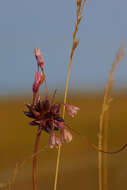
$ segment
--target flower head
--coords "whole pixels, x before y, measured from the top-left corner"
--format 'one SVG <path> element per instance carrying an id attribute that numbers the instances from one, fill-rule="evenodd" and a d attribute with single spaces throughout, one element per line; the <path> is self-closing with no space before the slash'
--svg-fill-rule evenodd
<path id="1" fill-rule="evenodd" d="M 30 125 L 35 126 L 37 126 L 39 129 L 44 131 L 50 135 L 49 141 L 49 145 L 51 148 L 56 147 L 62 143 L 67 142 L 71 142 L 72 138 L 72 134 L 71 133 L 68 129 L 67 125 L 65 125 L 64 120 L 61 116 L 60 112 L 61 106 L 62 105 L 57 103 L 51 104 L 48 98 L 46 96 L 45 100 L 41 101 L 40 99 L 36 100 L 36 102 L 33 106 L 33 104 L 26 104 L 28 111 L 24 111 L 24 114 L 28 117 L 33 118 L 33 119 L 30 123 Z M 70 113 L 71 116 L 76 113 L 79 108 L 76 107 L 72 105 L 67 105 L 66 107 L 66 111 Z M 58 130 L 59 132 L 60 130 L 60 137 L 56 134 Z"/>
<path id="2" fill-rule="evenodd" d="M 75 116 L 73 115 L 78 113 L 76 112 L 80 109 L 79 108 L 75 106 L 70 104 L 66 104 L 65 107 L 65 109 L 68 114 L 69 115 L 73 117 Z"/>
<path id="3" fill-rule="evenodd" d="M 35 74 L 35 80 L 33 86 L 33 100 L 32 104 L 26 104 L 26 106 L 28 110 L 26 111 L 24 111 L 24 113 L 27 117 L 32 118 L 32 120 L 29 124 L 32 126 L 36 126 L 37 127 L 39 132 L 42 130 L 49 134 L 49 145 L 51 148 L 56 147 L 60 145 L 64 142 L 70 142 L 72 139 L 72 135 L 68 129 L 67 125 L 64 122 L 64 120 L 61 115 L 61 104 L 59 103 L 51 103 L 49 96 L 48 89 L 45 78 L 46 76 L 44 72 L 44 67 L 43 69 L 44 62 L 39 49 L 37 48 L 35 48 L 35 54 L 38 65 L 38 70 Z M 73 117 L 74 113 L 75 115 L 78 109 L 79 111 L 79 108 L 70 104 L 66 104 L 66 109 L 67 113 Z M 44 80 L 45 80 L 46 94 L 45 100 L 44 98 L 42 101 L 39 95 L 39 89 Z M 40 73 L 39 68 L 41 68 L 41 72 Z M 58 130 L 58 135 L 57 133 Z M 59 133 L 60 130 L 60 135 Z"/>
<path id="4" fill-rule="evenodd" d="M 33 119 L 30 123 L 30 125 L 35 126 L 37 126 L 39 129 L 44 131 L 50 135 L 49 144 L 49 145 L 51 148 L 56 147 L 62 143 L 66 142 L 70 142 L 72 139 L 72 135 L 68 129 L 67 125 L 64 124 L 64 120 L 61 116 L 60 111 L 61 105 L 59 104 L 51 104 L 49 100 L 50 99 L 45 98 L 45 100 L 41 101 L 40 98 L 37 102 L 36 100 L 36 104 L 26 104 L 28 111 L 24 111 L 24 114 L 28 117 L 33 118 Z M 56 132 L 59 131 L 60 129 L 60 137 L 57 136 Z"/>

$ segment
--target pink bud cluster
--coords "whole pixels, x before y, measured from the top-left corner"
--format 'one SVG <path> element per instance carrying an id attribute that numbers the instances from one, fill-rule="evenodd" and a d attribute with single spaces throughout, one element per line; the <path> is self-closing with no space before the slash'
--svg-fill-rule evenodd
<path id="1" fill-rule="evenodd" d="M 32 118 L 33 119 L 30 123 L 30 125 L 38 127 L 39 131 L 42 130 L 49 134 L 50 135 L 49 140 L 49 144 L 50 148 L 57 147 L 63 143 L 66 142 L 71 142 L 72 138 L 72 134 L 71 133 L 68 129 L 68 127 L 65 123 L 64 119 L 61 116 L 61 103 L 53 103 L 50 99 L 49 97 L 47 85 L 45 85 L 46 89 L 46 96 L 44 100 L 41 100 L 39 96 L 39 90 L 40 86 L 43 82 L 45 80 L 44 67 L 44 61 L 39 49 L 40 48 L 35 48 L 35 56 L 37 61 L 37 65 L 38 71 L 35 72 L 35 77 L 33 87 L 33 103 L 31 104 L 26 104 L 28 111 L 24 111 L 24 114 L 28 117 Z M 65 110 L 69 116 L 74 117 L 74 116 L 77 112 L 79 109 L 79 108 L 73 105 L 69 104 L 65 104 Z M 58 134 L 57 132 L 58 130 Z"/>
<path id="2" fill-rule="evenodd" d="M 44 74 L 43 76 L 42 72 L 36 72 L 35 75 L 35 80 L 33 86 L 33 92 L 36 93 L 38 92 L 40 86 L 44 79 Z"/>
<path id="3" fill-rule="evenodd" d="M 40 49 L 39 48 L 35 48 L 35 57 L 37 61 L 38 71 L 40 67 L 41 71 L 39 71 L 35 72 L 35 78 L 33 86 L 33 103 L 35 99 L 37 94 L 39 93 L 39 89 L 41 84 L 42 84 L 45 79 L 44 68 L 43 69 L 44 63 L 44 61 L 42 56 L 40 52 Z"/>

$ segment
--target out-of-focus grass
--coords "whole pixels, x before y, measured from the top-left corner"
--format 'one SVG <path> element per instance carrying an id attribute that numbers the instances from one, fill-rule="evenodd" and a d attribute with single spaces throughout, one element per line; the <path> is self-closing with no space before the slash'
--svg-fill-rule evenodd
<path id="1" fill-rule="evenodd" d="M 0 102 L 0 119 L 1 117 L 0 128 L 0 182 L 5 182 L 11 175 L 15 166 L 16 162 L 21 161 L 28 156 L 32 154 L 36 130 L 35 128 L 28 125 L 30 120 L 23 115 L 23 111 L 25 107 L 24 103 L 32 101 L 30 97 L 23 97 L 21 98 L 14 98 L 10 100 L 6 98 L 6 100 L 2 98 Z M 61 157 L 61 161 L 58 185 L 59 190 L 71 189 L 75 190 L 80 189 L 95 190 L 98 188 L 97 183 L 97 152 L 91 149 L 85 140 L 73 133 L 73 139 L 72 143 L 63 145 Z M 66 123 L 86 136 L 93 143 L 97 144 L 98 134 L 99 114 L 100 116 L 103 95 L 90 95 L 78 94 L 74 95 L 72 94 L 69 98 L 69 102 L 81 108 L 78 114 L 75 118 L 66 117 Z M 126 94 L 117 94 L 115 96 L 110 109 L 109 143 L 110 150 L 114 150 L 124 143 L 127 143 L 127 99 Z M 127 177 L 127 149 L 115 156 L 109 156 L 109 190 L 113 188 L 117 190 L 122 189 L 126 189 L 127 185 L 126 175 Z M 54 176 L 55 172 L 56 157 L 57 151 L 54 149 L 48 149 L 44 152 L 40 153 L 39 158 L 39 176 L 38 174 L 39 182 L 39 189 L 47 189 L 45 190 L 53 189 Z M 23 190 L 32 188 L 32 160 L 25 164 L 18 174 L 14 189 L 18 190 L 23 189 Z M 48 135 L 45 133 L 41 135 L 40 148 L 43 148 L 48 142 Z"/>

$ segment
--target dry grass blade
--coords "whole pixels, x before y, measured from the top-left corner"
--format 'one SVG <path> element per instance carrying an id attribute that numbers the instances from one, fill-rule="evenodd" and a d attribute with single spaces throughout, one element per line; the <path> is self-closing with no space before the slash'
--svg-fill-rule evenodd
<path id="1" fill-rule="evenodd" d="M 114 73 L 118 64 L 123 57 L 125 52 L 125 51 L 122 45 L 121 45 L 116 54 L 116 58 L 112 65 L 112 67 L 109 73 L 109 78 L 105 88 L 105 93 L 103 102 L 102 106 L 102 110 L 100 116 L 99 128 L 98 143 L 98 149 L 103 149 L 103 140 L 105 137 L 105 134 L 103 134 L 103 129 L 105 113 L 108 111 L 110 104 L 111 100 L 110 93 L 112 86 L 114 78 Z M 98 178 L 99 190 L 102 190 L 103 188 L 103 170 L 102 172 L 103 168 L 103 161 L 102 152 L 99 152 L 98 155 Z M 104 130 L 109 130 L 108 129 L 108 123 L 106 126 L 107 129 Z M 107 177 L 105 176 L 106 181 L 107 179 L 106 180 Z M 105 142 L 106 143 L 107 143 L 106 139 Z M 107 139 L 108 137 L 108 136 L 106 137 Z M 106 132 L 107 135 L 107 131 Z M 106 144 L 105 145 L 106 147 Z M 107 174 L 107 171 L 106 172 Z M 107 185 L 107 182 L 106 183 Z"/>
<path id="2" fill-rule="evenodd" d="M 82 1 L 83 0 L 77 0 L 77 6 L 76 17 L 76 21 L 75 28 L 73 34 L 73 41 L 72 48 L 69 61 L 69 66 L 67 75 L 66 84 L 65 90 L 64 101 L 64 105 L 66 104 L 68 89 L 68 87 L 70 75 L 72 60 L 74 53 L 75 50 L 79 43 L 79 39 L 76 39 L 76 37 L 79 27 L 80 22 L 82 18 L 83 9 L 86 2 L 86 0 L 83 1 L 83 4 Z M 60 156 L 61 148 L 59 145 L 58 150 L 57 159 L 56 168 L 55 177 L 54 186 L 54 190 L 56 190 L 58 178 L 59 165 L 60 161 Z M 62 115 L 64 119 L 65 111 L 65 106 L 63 106 L 63 113 Z"/>

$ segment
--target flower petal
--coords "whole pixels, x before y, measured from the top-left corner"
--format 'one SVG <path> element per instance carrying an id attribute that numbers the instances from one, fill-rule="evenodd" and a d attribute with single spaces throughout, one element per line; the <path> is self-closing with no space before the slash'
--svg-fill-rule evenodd
<path id="1" fill-rule="evenodd" d="M 60 145 L 61 145 L 61 141 L 59 137 L 52 131 L 49 139 L 49 144 L 50 148 L 57 147 Z"/>
<path id="2" fill-rule="evenodd" d="M 61 136 L 62 142 L 71 142 L 72 138 L 72 135 L 69 130 L 65 129 L 61 129 Z"/>
<path id="3" fill-rule="evenodd" d="M 73 117 L 75 116 L 73 115 L 78 113 L 76 112 L 80 109 L 79 108 L 75 106 L 70 104 L 66 104 L 65 107 L 65 109 L 68 114 L 69 115 Z"/>

